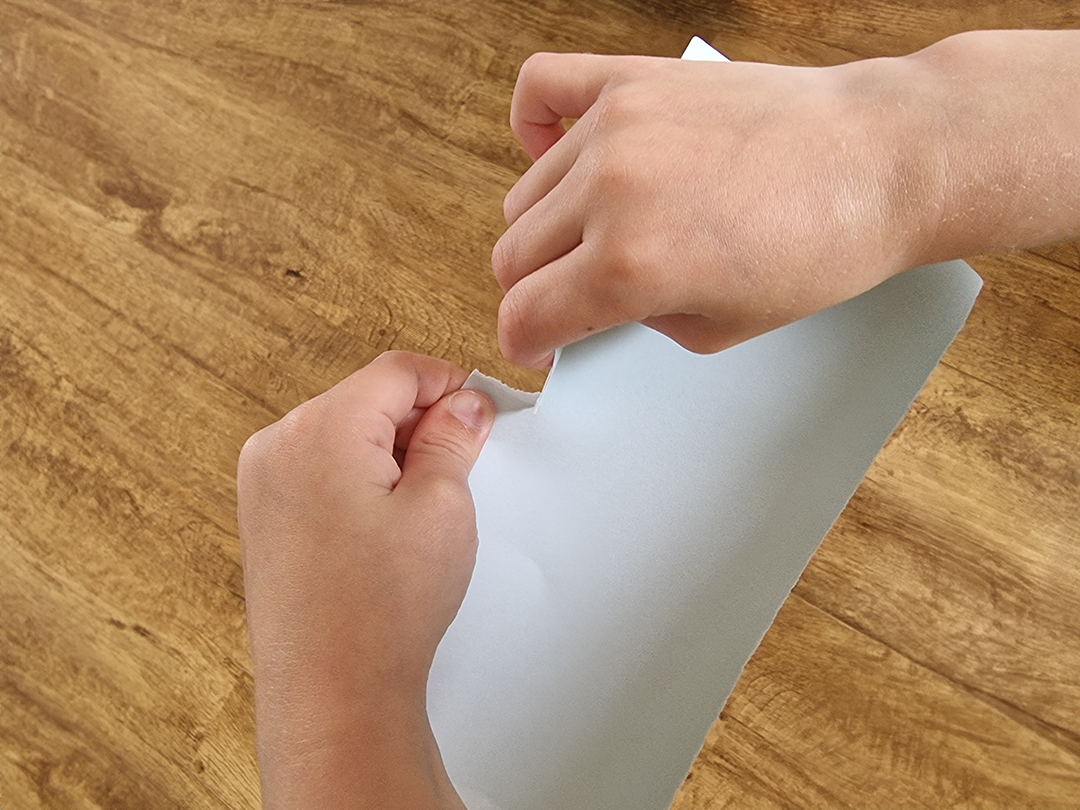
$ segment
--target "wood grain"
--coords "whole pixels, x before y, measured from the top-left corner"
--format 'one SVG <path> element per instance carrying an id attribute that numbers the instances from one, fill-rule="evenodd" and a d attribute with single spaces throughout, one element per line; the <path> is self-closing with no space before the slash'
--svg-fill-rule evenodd
<path id="1" fill-rule="evenodd" d="M 390 347 L 426 352 L 534 389 L 543 379 L 501 361 L 493 334 L 500 291 L 490 275 L 489 250 L 502 229 L 501 198 L 528 164 L 505 124 L 517 67 L 536 49 L 677 55 L 692 34 L 701 34 L 734 58 L 811 65 L 908 52 L 959 30 L 982 27 L 1077 27 L 1076 4 L 1027 0 L 842 4 L 785 0 L 729 2 L 317 2 L 4 0 L 0 19 L 0 808 L 245 808 L 259 804 L 242 579 L 234 516 L 235 457 L 247 436 Z M 943 807 L 1076 808 L 1080 797 L 1080 242 L 973 261 L 987 283 L 971 320 L 810 565 L 714 727 L 674 807 Z"/>

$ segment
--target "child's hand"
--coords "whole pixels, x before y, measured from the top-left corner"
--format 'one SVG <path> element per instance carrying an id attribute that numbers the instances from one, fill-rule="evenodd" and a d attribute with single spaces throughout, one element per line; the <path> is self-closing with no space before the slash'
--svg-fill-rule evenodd
<path id="1" fill-rule="evenodd" d="M 495 408 L 486 396 L 470 391 L 458 392 L 466 373 L 440 360 L 392 351 L 252 437 L 241 453 L 238 472 L 239 525 L 244 557 L 247 605 L 254 664 L 259 749 L 265 807 L 461 807 L 444 772 L 427 720 L 425 698 L 427 676 L 437 645 L 459 608 L 472 573 L 477 542 L 474 510 L 467 478 L 492 425 Z"/>
<path id="2" fill-rule="evenodd" d="M 910 56 L 862 61 L 829 68 L 795 68 L 749 63 L 708 63 L 640 57 L 538 54 L 524 64 L 515 90 L 510 124 L 535 163 L 507 195 L 504 210 L 509 228 L 492 252 L 495 275 L 506 293 L 499 315 L 499 341 L 506 358 L 524 365 L 545 366 L 555 348 L 623 322 L 642 321 L 698 352 L 719 350 L 857 295 L 897 272 L 935 261 L 1074 238 L 1080 233 L 1080 110 L 1073 91 L 1080 77 L 1080 31 L 989 31 L 958 34 Z M 580 119 L 564 134 L 564 118 Z"/>
<path id="3" fill-rule="evenodd" d="M 879 60 L 831 68 L 805 69 L 746 63 L 705 63 L 641 57 L 538 54 L 523 65 L 514 94 L 510 124 L 535 163 L 506 196 L 504 209 L 509 229 L 494 247 L 493 268 L 506 294 L 499 315 L 499 341 L 506 358 L 523 365 L 545 365 L 557 347 L 624 322 L 643 321 L 697 352 L 715 351 L 850 298 L 915 263 L 920 238 L 937 214 L 938 155 L 927 149 L 918 118 L 907 108 L 901 60 Z M 581 119 L 564 136 L 563 118 Z"/>

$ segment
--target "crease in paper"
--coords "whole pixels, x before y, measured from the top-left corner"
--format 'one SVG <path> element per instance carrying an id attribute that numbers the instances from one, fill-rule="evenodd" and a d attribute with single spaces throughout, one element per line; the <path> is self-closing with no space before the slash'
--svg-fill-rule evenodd
<path id="1" fill-rule="evenodd" d="M 961 261 L 909 271 L 844 304 L 712 356 L 694 355 L 640 324 L 620 327 L 564 349 L 541 394 L 525 395 L 481 375 L 469 383 L 493 395 L 500 409 L 492 433 L 471 475 L 480 543 L 475 574 L 458 616 L 438 649 L 427 692 L 431 721 L 450 777 L 472 810 L 665 810 L 739 676 L 808 561 L 964 322 L 982 283 Z"/>

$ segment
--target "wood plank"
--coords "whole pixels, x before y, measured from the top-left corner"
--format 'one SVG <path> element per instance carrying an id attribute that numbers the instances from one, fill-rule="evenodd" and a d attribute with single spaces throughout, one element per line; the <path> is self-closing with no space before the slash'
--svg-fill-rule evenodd
<path id="1" fill-rule="evenodd" d="M 675 55 L 697 33 L 734 58 L 813 65 L 905 53 L 969 27 L 1080 27 L 1080 9 L 1065 0 L 1015 0 L 976 7 L 956 0 L 846 6 L 829 1 L 749 0 L 733 3 L 405 0 L 389 3 L 203 1 L 155 5 L 121 0 L 8 0 L 0 5 L 0 805 L 9 808 L 256 807 L 258 787 L 233 479 L 237 452 L 248 435 L 390 347 L 426 352 L 536 390 L 544 375 L 516 369 L 499 357 L 494 330 L 500 293 L 490 274 L 489 251 L 503 228 L 500 200 L 529 163 L 506 126 L 517 66 L 537 49 Z M 987 282 L 971 320 L 808 568 L 711 733 L 674 807 L 1077 807 L 1080 800 L 1080 241 L 972 261 Z"/>
<path id="2" fill-rule="evenodd" d="M 1011 717 L 978 696 L 959 691 L 954 683 L 795 596 L 789 600 L 743 676 L 673 807 L 677 808 L 772 807 L 836 808 L 961 807 L 1060 808 L 1075 807 L 1080 753 L 1069 752 L 1032 730 L 1018 730 Z"/>

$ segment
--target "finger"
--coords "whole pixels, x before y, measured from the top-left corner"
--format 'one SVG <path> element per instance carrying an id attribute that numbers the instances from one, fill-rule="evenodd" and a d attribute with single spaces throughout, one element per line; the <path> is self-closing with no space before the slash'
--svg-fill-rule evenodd
<path id="1" fill-rule="evenodd" d="M 584 213 L 580 204 L 580 190 L 574 183 L 568 182 L 560 184 L 537 205 L 531 208 L 507 230 L 495 245 L 492 255 L 492 266 L 496 278 L 505 293 L 526 276 L 572 251 L 581 243 Z"/>
<path id="2" fill-rule="evenodd" d="M 395 451 L 399 450 L 403 452 L 407 448 L 413 432 L 415 428 L 426 412 L 426 409 L 414 407 L 410 412 L 396 427 L 396 433 L 394 445 Z"/>
<path id="3" fill-rule="evenodd" d="M 334 394 L 349 401 L 352 405 L 387 415 L 396 425 L 401 423 L 414 408 L 426 408 L 463 384 L 469 374 L 445 360 L 401 351 L 384 352 L 365 367 L 346 378 L 331 389 Z"/>
<path id="4" fill-rule="evenodd" d="M 511 111 L 511 127 L 528 154 L 535 161 L 560 140 L 565 132 L 562 122 L 564 118 L 580 118 L 592 105 L 619 65 L 620 57 L 579 54 L 538 53 L 527 59 L 520 70 L 513 97 Z"/>
<path id="5" fill-rule="evenodd" d="M 576 163 L 580 154 L 583 135 L 587 130 L 584 126 L 572 129 L 568 135 L 542 155 L 525 173 L 510 190 L 505 197 L 503 207 L 504 218 L 508 226 L 513 226 L 518 219 L 557 187 Z"/>
<path id="6" fill-rule="evenodd" d="M 416 417 L 415 411 L 423 411 L 449 393 L 460 388 L 468 376 L 466 372 L 450 363 L 439 359 L 400 351 L 392 351 L 383 354 L 333 387 L 326 395 L 356 423 L 363 426 L 363 434 L 382 450 L 392 454 L 398 428 Z"/>
<path id="7" fill-rule="evenodd" d="M 468 476 L 489 434 L 495 418 L 495 406 L 488 396 L 477 391 L 459 390 L 442 399 L 429 408 L 414 431 L 406 452 L 401 478 L 395 491 L 419 491 L 444 482 L 462 487 L 461 492 L 467 493 Z"/>
<path id="8" fill-rule="evenodd" d="M 500 306 L 498 321 L 498 337 L 501 351 L 510 362 L 532 368 L 547 368 L 555 350 L 597 332 L 646 317 L 649 313 L 637 310 L 637 301 L 649 300 L 649 295 L 634 296 L 634 290 L 624 285 L 606 283 L 602 269 L 597 270 L 598 262 L 589 246 L 585 243 L 539 271 L 525 277 L 508 291 Z"/>

